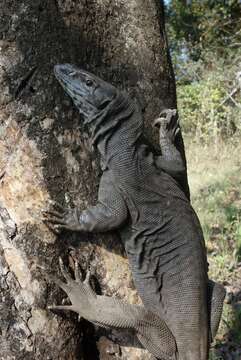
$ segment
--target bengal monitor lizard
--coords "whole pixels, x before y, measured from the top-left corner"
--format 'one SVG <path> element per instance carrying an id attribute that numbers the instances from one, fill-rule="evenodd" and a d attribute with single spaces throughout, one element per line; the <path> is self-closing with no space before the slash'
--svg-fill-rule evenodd
<path id="1" fill-rule="evenodd" d="M 174 145 L 174 141 L 180 129 L 174 110 L 165 110 L 155 125 L 159 125 L 161 154 L 156 154 L 143 141 L 143 118 L 137 104 L 124 93 L 89 72 L 81 70 L 72 65 L 55 65 L 55 75 L 65 91 L 69 94 L 82 116 L 84 123 L 88 125 L 93 142 L 100 154 L 103 172 L 100 182 L 97 204 L 82 211 L 54 207 L 44 211 L 45 221 L 53 231 L 59 232 L 63 229 L 85 232 L 104 232 L 114 229 L 118 230 L 123 241 L 132 272 L 135 285 L 142 300 L 143 306 L 129 304 L 116 298 L 97 295 L 90 286 L 88 280 L 81 282 L 76 266 L 75 280 L 66 272 L 60 260 L 60 266 L 66 282 L 56 279 L 57 284 L 67 293 L 71 301 L 72 306 L 53 306 L 52 308 L 73 310 L 82 317 L 101 326 L 134 329 L 141 343 L 156 359 L 169 360 L 204 360 L 208 359 L 209 345 L 216 333 L 220 320 L 225 292 L 223 286 L 208 279 L 208 268 L 204 240 L 199 221 L 188 199 L 188 193 L 181 184 L 181 179 L 186 176 L 186 167 L 179 152 Z"/>

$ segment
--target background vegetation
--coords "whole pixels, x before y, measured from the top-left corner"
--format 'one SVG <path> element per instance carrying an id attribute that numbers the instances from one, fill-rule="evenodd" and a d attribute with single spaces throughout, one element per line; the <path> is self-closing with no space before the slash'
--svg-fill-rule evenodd
<path id="1" fill-rule="evenodd" d="M 170 47 L 176 76 L 179 112 L 185 138 L 192 200 L 193 205 L 199 215 L 205 234 L 210 266 L 210 277 L 223 283 L 226 287 L 228 293 L 224 310 L 222 322 L 216 341 L 210 355 L 211 359 L 241 360 L 241 202 L 241 146 L 240 142 L 241 126 L 241 2 L 237 0 L 174 0 L 166 2 L 167 27 Z"/>

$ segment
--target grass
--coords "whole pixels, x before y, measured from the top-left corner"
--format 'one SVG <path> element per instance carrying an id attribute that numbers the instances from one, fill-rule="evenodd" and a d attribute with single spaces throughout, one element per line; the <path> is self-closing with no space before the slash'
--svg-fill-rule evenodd
<path id="1" fill-rule="evenodd" d="M 210 360 L 228 359 L 233 360 L 241 360 L 241 354 L 241 246 L 241 155 L 241 145 L 238 140 L 234 139 L 225 142 L 221 141 L 214 144 L 202 144 L 186 139 L 186 152 L 187 156 L 192 203 L 200 219 L 203 229 L 207 247 L 209 266 L 209 277 L 225 285 L 229 293 L 233 294 L 229 304 L 225 304 L 221 323 L 215 346 L 216 350 L 211 352 L 210 356 Z"/>

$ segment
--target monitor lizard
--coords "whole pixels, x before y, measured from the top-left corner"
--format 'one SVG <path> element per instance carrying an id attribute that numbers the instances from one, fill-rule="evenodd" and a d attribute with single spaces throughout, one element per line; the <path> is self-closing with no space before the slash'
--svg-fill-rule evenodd
<path id="1" fill-rule="evenodd" d="M 57 204 L 43 212 L 45 222 L 56 233 L 65 230 L 89 232 L 104 232 L 114 229 L 118 229 L 126 251 L 135 284 L 144 306 L 128 304 L 119 299 L 95 294 L 88 281 L 89 275 L 84 282 L 79 276 L 76 263 L 75 279 L 71 278 L 60 259 L 60 266 L 65 282 L 55 278 L 56 283 L 69 295 L 72 305 L 49 307 L 75 311 L 82 317 L 101 326 L 134 329 L 141 343 L 155 358 L 165 360 L 208 360 L 209 344 L 214 337 L 220 320 L 225 292 L 223 286 L 208 279 L 208 266 L 202 230 L 197 216 L 190 203 L 187 188 L 183 187 L 180 180 L 186 175 L 186 167 L 180 154 L 174 145 L 174 141 L 180 130 L 175 110 L 165 110 L 154 124 L 159 127 L 161 154 L 157 154 L 143 141 L 143 120 L 141 111 L 135 102 L 125 93 L 94 75 L 69 64 L 55 66 L 55 75 L 78 109 L 84 122 L 89 128 L 93 144 L 100 154 L 103 173 L 100 182 L 97 204 L 81 212 L 76 209 L 66 209 Z"/>

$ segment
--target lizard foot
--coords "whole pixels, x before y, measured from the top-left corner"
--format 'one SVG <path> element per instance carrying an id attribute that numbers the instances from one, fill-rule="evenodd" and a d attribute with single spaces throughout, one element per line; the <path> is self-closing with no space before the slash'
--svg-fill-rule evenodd
<path id="1" fill-rule="evenodd" d="M 64 266 L 63 262 L 61 258 L 59 258 L 59 264 L 61 272 L 66 282 L 64 282 L 54 277 L 50 277 L 51 281 L 57 284 L 68 296 L 71 302 L 71 305 L 56 305 L 48 306 L 48 309 L 53 310 L 71 310 L 77 312 L 80 316 L 92 322 L 93 315 L 92 314 L 92 308 L 96 299 L 96 295 L 91 286 L 89 281 L 90 279 L 90 271 L 87 272 L 86 277 L 84 281 L 82 281 L 82 278 L 77 261 L 75 261 L 74 272 L 74 280 Z"/>
<path id="2" fill-rule="evenodd" d="M 76 312 L 82 317 L 98 326 L 119 329 L 132 329 L 136 331 L 137 336 L 144 347 L 148 349 L 155 357 L 165 360 L 172 360 L 176 359 L 176 342 L 171 332 L 165 322 L 156 315 L 146 309 L 142 306 L 129 304 L 117 298 L 100 295 L 95 294 L 89 283 L 90 276 L 90 272 L 88 272 L 84 281 L 82 279 L 77 261 L 75 261 L 74 269 L 75 279 L 72 278 L 65 268 L 60 257 L 59 262 L 61 272 L 65 280 L 65 282 L 55 278 L 51 278 L 68 296 L 72 305 L 51 306 L 47 307 L 52 310 L 71 310 Z"/>
<path id="3" fill-rule="evenodd" d="M 80 231 L 80 227 L 78 210 L 77 209 L 73 209 L 65 208 L 60 204 L 56 202 L 51 200 L 50 202 L 49 200 L 49 205 L 48 209 L 43 209 L 42 212 L 43 216 L 42 220 L 50 230 L 57 234 L 58 234 L 63 230 Z"/>
<path id="4" fill-rule="evenodd" d="M 153 125 L 154 126 L 159 128 L 160 136 L 161 137 L 167 137 L 171 140 L 172 144 L 174 142 L 176 137 L 179 133 L 180 132 L 180 128 L 178 119 L 177 114 L 177 110 L 175 109 L 165 109 L 159 114 L 158 118 L 154 120 Z"/>

